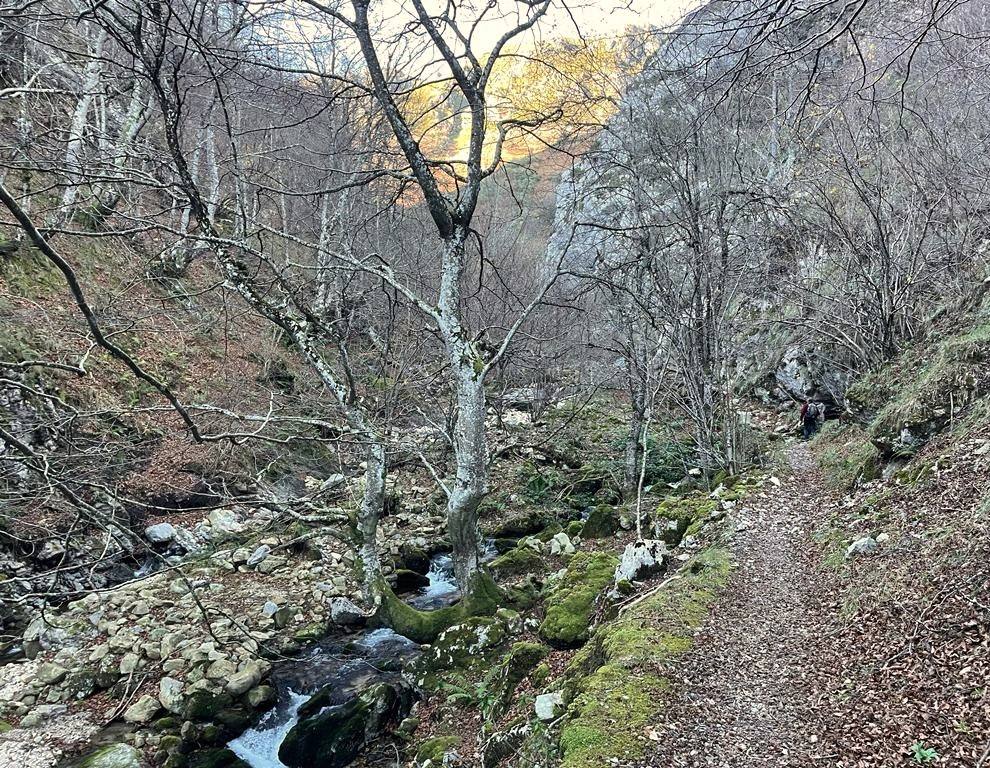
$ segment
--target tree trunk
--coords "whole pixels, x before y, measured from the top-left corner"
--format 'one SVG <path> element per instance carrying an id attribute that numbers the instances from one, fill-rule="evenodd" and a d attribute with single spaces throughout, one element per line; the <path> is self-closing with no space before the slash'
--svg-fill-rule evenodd
<path id="1" fill-rule="evenodd" d="M 455 480 L 449 494 L 447 511 L 448 531 L 453 548 L 452 557 L 456 581 L 466 595 L 479 564 L 478 508 L 487 492 L 488 463 L 486 429 L 485 361 L 482 354 L 460 323 L 460 284 L 463 272 L 468 229 L 459 226 L 443 243 L 441 284 L 438 303 L 440 331 L 443 337 L 450 367 L 451 385 L 456 405 L 456 417 L 454 425 Z"/>
<path id="2" fill-rule="evenodd" d="M 485 423 L 486 407 L 483 377 L 469 364 L 459 366 L 454 372 L 456 379 L 457 414 L 454 430 L 454 444 L 456 464 L 456 476 L 449 496 L 447 513 L 449 534 L 453 548 L 452 557 L 456 580 L 462 591 L 466 592 L 479 565 L 478 508 L 487 492 L 488 457 Z"/>
<path id="3" fill-rule="evenodd" d="M 376 607 L 380 601 L 381 568 L 377 538 L 377 530 L 385 499 L 386 458 L 384 446 L 379 442 L 372 442 L 367 447 L 366 456 L 365 487 L 358 515 L 358 552 L 361 562 L 363 579 L 362 584 L 363 596 L 369 606 Z"/>

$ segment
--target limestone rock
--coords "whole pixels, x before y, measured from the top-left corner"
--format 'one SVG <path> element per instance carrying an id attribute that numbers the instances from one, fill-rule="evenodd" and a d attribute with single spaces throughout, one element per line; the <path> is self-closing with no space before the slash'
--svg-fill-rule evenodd
<path id="1" fill-rule="evenodd" d="M 554 719 L 562 713 L 563 709 L 563 698 L 560 692 L 538 694 L 535 700 L 534 707 L 536 716 L 543 721 L 549 721 Z"/>
<path id="2" fill-rule="evenodd" d="M 550 555 L 571 555 L 575 553 L 576 549 L 568 536 L 565 532 L 561 531 L 554 535 L 550 542 Z"/>
<path id="3" fill-rule="evenodd" d="M 246 663 L 240 671 L 230 676 L 225 687 L 226 692 L 234 696 L 240 696 L 256 686 L 261 680 L 264 670 L 260 663 L 252 660 Z"/>
<path id="4" fill-rule="evenodd" d="M 173 678 L 167 677 L 163 677 L 159 684 L 159 701 L 164 708 L 170 712 L 177 714 L 181 714 L 184 707 L 185 699 L 182 694 L 184 686 L 182 682 Z"/>
<path id="5" fill-rule="evenodd" d="M 878 542 L 871 536 L 865 536 L 853 542 L 848 548 L 846 552 L 846 558 L 851 558 L 857 556 L 867 556 L 875 554 L 879 547 Z"/>
<path id="6" fill-rule="evenodd" d="M 146 694 L 128 708 L 123 715 L 124 722 L 135 723 L 147 723 L 151 721 L 161 709 L 161 705 L 158 698 Z"/>
<path id="7" fill-rule="evenodd" d="M 145 537 L 153 544 L 167 544 L 173 541 L 176 536 L 176 530 L 174 526 L 166 522 L 162 522 L 145 528 Z"/>
<path id="8" fill-rule="evenodd" d="M 361 625 L 366 621 L 366 617 L 363 611 L 352 601 L 344 597 L 335 597 L 329 602 L 330 617 L 332 622 L 340 626 L 357 626 Z"/>
<path id="9" fill-rule="evenodd" d="M 250 568 L 257 566 L 263 562 L 267 558 L 271 551 L 271 547 L 264 544 L 260 546 L 247 558 L 246 565 Z"/>
<path id="10" fill-rule="evenodd" d="M 666 548 L 663 540 L 642 540 L 626 545 L 620 563 L 616 569 L 614 578 L 616 582 L 641 580 L 660 573 L 664 567 L 664 559 L 666 555 Z"/>

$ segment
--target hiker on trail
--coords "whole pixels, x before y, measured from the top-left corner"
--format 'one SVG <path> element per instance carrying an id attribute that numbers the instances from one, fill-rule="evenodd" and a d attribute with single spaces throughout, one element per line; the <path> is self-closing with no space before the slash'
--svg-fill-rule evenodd
<path id="1" fill-rule="evenodd" d="M 807 398 L 803 403 L 800 411 L 803 439 L 808 440 L 813 435 L 816 430 L 817 424 L 817 408 L 813 406 Z"/>

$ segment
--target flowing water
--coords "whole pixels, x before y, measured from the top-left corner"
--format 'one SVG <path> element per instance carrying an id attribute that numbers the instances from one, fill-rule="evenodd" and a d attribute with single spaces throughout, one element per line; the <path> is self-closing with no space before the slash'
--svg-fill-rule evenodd
<path id="1" fill-rule="evenodd" d="M 279 747 L 287 734 L 298 721 L 298 710 L 317 691 L 331 686 L 335 694 L 332 704 L 342 704 L 358 695 L 374 682 L 396 677 L 402 666 L 418 656 L 420 646 L 388 629 L 364 630 L 354 635 L 337 635 L 326 639 L 297 659 L 280 663 L 271 676 L 277 692 L 276 704 L 255 725 L 228 744 L 228 748 L 253 768 L 286 768 L 278 757 Z M 439 554 L 432 557 L 428 574 L 429 584 L 407 602 L 420 610 L 440 608 L 453 603 L 460 597 L 454 578 L 452 561 L 449 554 Z M 494 557 L 495 552 L 491 542 L 486 542 L 481 559 L 486 562 Z"/>

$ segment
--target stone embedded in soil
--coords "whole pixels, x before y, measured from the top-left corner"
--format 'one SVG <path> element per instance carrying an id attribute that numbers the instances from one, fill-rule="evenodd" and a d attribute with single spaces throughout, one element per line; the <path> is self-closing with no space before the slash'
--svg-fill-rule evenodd
<path id="1" fill-rule="evenodd" d="M 562 713 L 563 709 L 563 695 L 559 692 L 553 692 L 540 694 L 536 698 L 534 704 L 534 710 L 537 717 L 543 721 L 549 721 L 554 719 Z"/>

